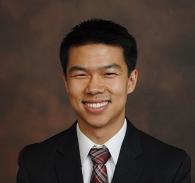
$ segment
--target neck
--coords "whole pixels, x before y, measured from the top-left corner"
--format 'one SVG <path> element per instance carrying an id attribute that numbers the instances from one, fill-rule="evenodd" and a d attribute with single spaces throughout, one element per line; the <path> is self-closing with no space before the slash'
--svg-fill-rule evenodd
<path id="1" fill-rule="evenodd" d="M 109 140 L 111 138 L 122 128 L 125 118 L 121 119 L 120 120 L 105 126 L 101 127 L 95 127 L 91 125 L 84 125 L 78 121 L 79 127 L 82 132 L 92 141 L 96 144 L 102 145 L 103 144 Z"/>

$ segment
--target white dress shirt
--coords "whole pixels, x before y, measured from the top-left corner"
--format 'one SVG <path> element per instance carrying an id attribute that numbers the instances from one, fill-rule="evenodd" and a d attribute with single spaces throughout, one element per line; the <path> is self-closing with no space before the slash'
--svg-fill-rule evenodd
<path id="1" fill-rule="evenodd" d="M 79 146 L 82 169 L 83 181 L 85 183 L 90 183 L 90 180 L 93 167 L 93 164 L 88 154 L 91 148 L 94 147 L 101 148 L 99 147 L 105 146 L 107 147 L 111 155 L 110 159 L 109 159 L 105 165 L 106 165 L 108 177 L 108 183 L 111 183 L 115 169 L 115 167 L 117 163 L 121 147 L 123 140 L 125 136 L 127 125 L 126 118 L 121 129 L 111 138 L 103 145 L 100 145 L 96 144 L 87 137 L 80 129 L 78 123 L 77 124 L 77 134 Z"/>

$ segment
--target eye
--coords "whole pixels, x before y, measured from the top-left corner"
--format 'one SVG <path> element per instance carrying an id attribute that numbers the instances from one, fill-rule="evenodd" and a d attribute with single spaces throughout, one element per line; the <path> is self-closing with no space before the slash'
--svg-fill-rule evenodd
<path id="1" fill-rule="evenodd" d="M 116 72 L 106 72 L 104 75 L 107 77 L 114 77 L 118 75 Z"/>
<path id="2" fill-rule="evenodd" d="M 83 79 L 87 77 L 87 74 L 83 73 L 74 73 L 76 74 L 72 74 L 71 77 L 74 78 L 79 79 Z"/>

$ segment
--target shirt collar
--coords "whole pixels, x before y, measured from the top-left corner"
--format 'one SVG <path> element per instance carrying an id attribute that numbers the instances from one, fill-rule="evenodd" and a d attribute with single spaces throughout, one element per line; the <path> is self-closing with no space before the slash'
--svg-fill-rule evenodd
<path id="1" fill-rule="evenodd" d="M 108 148 L 115 165 L 117 165 L 116 164 L 118 160 L 119 155 L 122 143 L 125 136 L 127 125 L 127 123 L 126 118 L 121 129 L 112 137 L 103 145 L 105 146 Z M 77 134 L 79 146 L 81 160 L 81 164 L 83 164 L 84 161 L 87 157 L 90 150 L 93 146 L 101 147 L 102 145 L 100 145 L 96 144 L 87 137 L 80 129 L 78 123 L 77 124 Z"/>

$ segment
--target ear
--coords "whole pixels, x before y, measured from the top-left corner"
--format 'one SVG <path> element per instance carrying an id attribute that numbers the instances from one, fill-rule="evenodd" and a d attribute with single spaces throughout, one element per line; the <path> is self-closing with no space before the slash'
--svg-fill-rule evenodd
<path id="1" fill-rule="evenodd" d="M 68 88 L 67 77 L 65 73 L 64 75 L 63 73 L 62 78 L 64 82 L 64 86 L 67 93 L 68 93 Z"/>
<path id="2" fill-rule="evenodd" d="M 138 75 L 138 70 L 136 69 L 134 69 L 130 74 L 128 78 L 127 93 L 128 94 L 132 93 L 134 90 L 136 86 Z"/>

